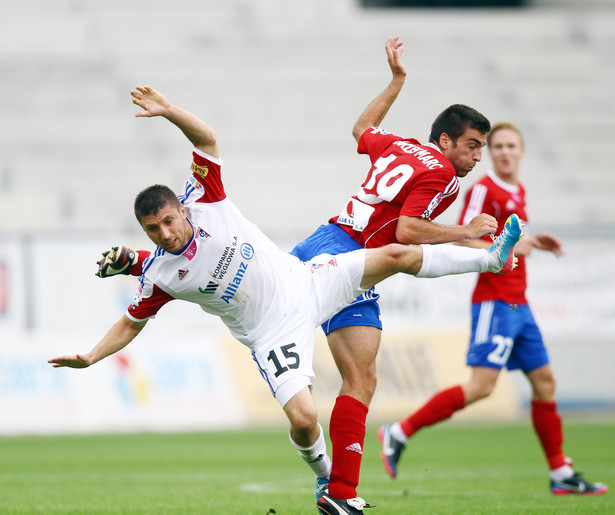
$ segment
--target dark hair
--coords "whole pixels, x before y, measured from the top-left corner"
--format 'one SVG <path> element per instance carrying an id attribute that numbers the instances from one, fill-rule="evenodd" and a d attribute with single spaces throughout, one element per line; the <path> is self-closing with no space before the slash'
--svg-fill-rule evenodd
<path id="1" fill-rule="evenodd" d="M 455 104 L 450 106 L 438 115 L 432 125 L 429 141 L 438 145 L 441 134 L 446 133 L 455 144 L 458 138 L 469 128 L 474 129 L 486 135 L 491 129 L 490 123 L 486 117 L 476 110 L 468 106 L 461 104 Z"/>
<path id="2" fill-rule="evenodd" d="M 156 184 L 141 191 L 137 196 L 134 203 L 134 212 L 137 219 L 140 223 L 143 216 L 155 214 L 162 208 L 168 204 L 180 209 L 180 203 L 175 193 L 168 187 L 164 185 Z"/>

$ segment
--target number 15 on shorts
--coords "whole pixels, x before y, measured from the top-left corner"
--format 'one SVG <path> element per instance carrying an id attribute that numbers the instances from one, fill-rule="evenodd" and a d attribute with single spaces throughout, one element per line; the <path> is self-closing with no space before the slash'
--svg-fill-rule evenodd
<path id="1" fill-rule="evenodd" d="M 296 347 L 295 342 L 282 346 L 278 349 L 274 349 L 270 351 L 267 357 L 268 361 L 272 362 L 276 370 L 274 374 L 276 378 L 290 369 L 295 369 L 299 368 L 300 362 L 300 357 L 298 353 L 291 350 Z"/>

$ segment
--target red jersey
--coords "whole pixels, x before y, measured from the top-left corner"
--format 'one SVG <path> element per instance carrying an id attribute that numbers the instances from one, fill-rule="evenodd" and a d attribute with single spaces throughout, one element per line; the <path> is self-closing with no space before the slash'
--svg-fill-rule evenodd
<path id="1" fill-rule="evenodd" d="M 479 214 L 484 213 L 494 216 L 498 222 L 498 234 L 502 229 L 507 219 L 511 214 L 516 213 L 522 221 L 527 222 L 525 195 L 525 189 L 519 182 L 515 185 L 507 183 L 496 176 L 491 170 L 472 187 L 466 194 L 464 207 L 458 224 L 463 225 L 469 224 L 470 220 Z M 499 274 L 487 272 L 479 274 L 476 286 L 473 293 L 472 302 L 477 303 L 488 300 L 501 300 L 508 303 L 523 304 L 527 303 L 525 292 L 527 287 L 525 257 L 519 255 L 517 267 L 511 273 Z M 484 235 L 483 239 L 491 241 L 489 235 Z"/>
<path id="2" fill-rule="evenodd" d="M 372 165 L 365 181 L 357 194 L 352 197 L 339 215 L 330 219 L 346 231 L 353 239 L 366 248 L 374 248 L 397 242 L 396 231 L 399 215 L 424 218 L 430 220 L 435 218 L 451 205 L 459 193 L 459 182 L 454 167 L 443 155 L 436 145 L 430 144 L 422 145 L 416 139 L 406 139 L 388 133 L 377 127 L 372 127 L 364 132 L 359 140 L 357 152 L 361 154 L 368 154 Z"/>

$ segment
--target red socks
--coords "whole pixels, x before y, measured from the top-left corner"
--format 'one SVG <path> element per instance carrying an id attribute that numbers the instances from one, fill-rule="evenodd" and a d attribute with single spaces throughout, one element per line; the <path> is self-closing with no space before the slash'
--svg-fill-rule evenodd
<path id="1" fill-rule="evenodd" d="M 342 395 L 337 398 L 331 415 L 330 426 L 330 435 L 332 446 L 332 469 L 329 486 L 329 492 L 331 497 L 339 499 L 349 499 L 357 496 L 356 488 L 359 482 L 360 469 L 366 430 L 365 425 L 368 411 L 368 407 L 356 399 L 347 395 Z"/>
<path id="2" fill-rule="evenodd" d="M 561 418 L 557 412 L 557 406 L 556 402 L 549 402 L 532 399 L 531 404 L 531 416 L 533 425 L 543 449 L 551 470 L 558 468 L 567 464 L 562 447 L 563 443 L 563 435 Z"/>
<path id="3" fill-rule="evenodd" d="M 400 422 L 401 430 L 409 437 L 423 427 L 431 425 L 451 417 L 454 412 L 462 409 L 466 406 L 463 390 L 461 386 L 455 386 L 437 393 L 423 406 L 409 417 Z"/>

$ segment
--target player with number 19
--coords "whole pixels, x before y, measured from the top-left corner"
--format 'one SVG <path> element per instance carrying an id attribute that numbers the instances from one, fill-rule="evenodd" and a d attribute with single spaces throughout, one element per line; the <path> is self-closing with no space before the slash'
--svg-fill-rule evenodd
<path id="1" fill-rule="evenodd" d="M 414 244 L 431 244 L 446 243 L 495 233 L 498 224 L 492 216 L 482 213 L 462 227 L 436 224 L 433 220 L 450 206 L 459 194 L 459 178 L 467 175 L 481 158 L 490 124 L 480 112 L 466 105 L 456 104 L 445 109 L 433 123 L 427 144 L 389 133 L 379 126 L 401 90 L 406 76 L 406 69 L 401 60 L 404 45 L 396 37 L 388 39 L 385 48 L 393 77 L 390 83 L 364 110 L 353 127 L 353 135 L 358 144 L 357 153 L 368 155 L 371 165 L 367 177 L 356 194 L 352 196 L 339 213 L 293 249 L 292 253 L 305 261 L 323 252 L 334 254 L 362 248 L 378 248 L 391 243 Z M 342 386 L 331 416 L 330 428 L 333 466 L 328 493 L 319 505 L 323 513 L 336 512 L 326 504 L 344 502 L 355 497 L 359 479 L 368 407 L 376 386 L 375 361 L 380 341 L 382 327 L 377 294 L 371 289 L 357 298 L 355 302 L 322 325 L 335 361 L 342 376 Z M 424 79 L 420 70 L 413 70 L 417 80 Z"/>

